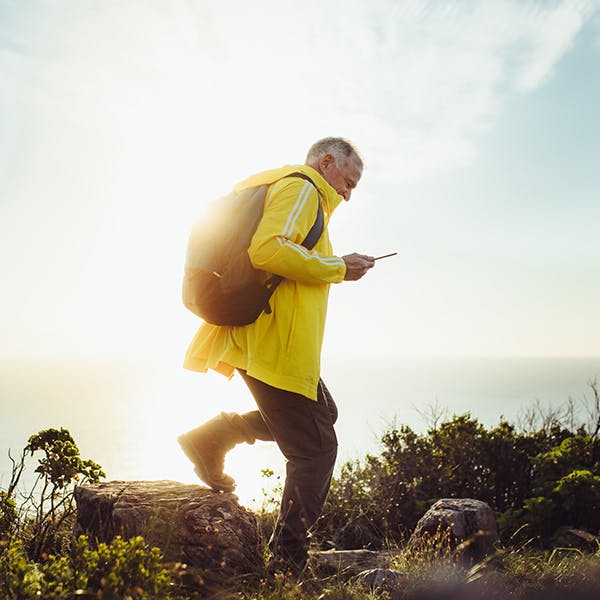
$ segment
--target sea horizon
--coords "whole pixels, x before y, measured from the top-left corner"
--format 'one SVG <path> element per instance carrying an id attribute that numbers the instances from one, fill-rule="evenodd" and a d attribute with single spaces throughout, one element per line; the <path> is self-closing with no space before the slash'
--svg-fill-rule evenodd
<path id="1" fill-rule="evenodd" d="M 223 410 L 242 412 L 256 408 L 251 397 L 238 377 L 229 382 L 215 373 L 199 374 L 186 371 L 173 360 L 21 359 L 11 358 L 0 363 L 0 487 L 6 487 L 10 474 L 9 448 L 16 457 L 32 434 L 47 428 L 68 428 L 79 447 L 83 458 L 90 458 L 103 466 L 108 479 L 174 479 L 190 483 L 197 482 L 191 467 L 177 446 L 176 436 Z M 466 412 L 489 428 L 504 418 L 516 425 L 536 403 L 541 411 L 564 409 L 570 401 L 580 421 L 585 419 L 586 406 L 593 398 L 589 382 L 600 377 L 600 357 L 426 357 L 374 359 L 324 358 L 322 374 L 338 405 L 340 415 L 336 428 L 340 445 L 337 465 L 378 452 L 380 435 L 392 425 L 408 425 L 421 434 L 435 415 L 443 419 Z M 251 447 L 242 444 L 229 454 L 227 468 L 238 481 L 239 499 L 247 504 L 260 503 L 263 488 L 272 485 L 259 475 L 262 468 L 270 467 L 281 477 L 285 464 L 274 444 L 258 443 Z"/>

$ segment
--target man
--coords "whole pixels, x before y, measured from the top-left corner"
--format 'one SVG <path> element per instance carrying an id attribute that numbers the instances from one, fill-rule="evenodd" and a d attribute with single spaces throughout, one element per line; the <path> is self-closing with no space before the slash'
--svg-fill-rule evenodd
<path id="1" fill-rule="evenodd" d="M 253 267 L 285 277 L 270 300 L 271 312 L 263 312 L 254 323 L 241 327 L 219 326 L 203 323 L 187 351 L 184 367 L 202 372 L 210 368 L 230 377 L 238 370 L 254 397 L 259 410 L 244 414 L 224 413 L 178 438 L 183 450 L 193 463 L 200 479 L 216 490 L 227 492 L 234 490 L 235 481 L 223 472 L 225 454 L 239 442 L 254 443 L 255 439 L 275 441 L 286 458 L 286 477 L 278 521 L 269 546 L 275 559 L 294 571 L 302 571 L 307 561 L 308 530 L 319 517 L 329 489 L 337 451 L 337 441 L 333 426 L 337 416 L 337 409 L 329 392 L 320 377 L 320 357 L 330 283 L 359 279 L 375 265 L 373 257 L 355 253 L 340 257 L 334 256 L 326 229 L 332 212 L 344 200 L 348 202 L 362 175 L 363 162 L 354 146 L 346 139 L 329 137 L 316 142 L 308 151 L 305 165 L 290 166 L 260 173 L 239 184 L 237 190 L 269 183 L 263 215 L 248 251 Z M 315 221 L 320 201 L 324 215 L 323 233 L 311 251 L 301 245 Z M 300 171 L 307 179 L 291 175 Z"/>

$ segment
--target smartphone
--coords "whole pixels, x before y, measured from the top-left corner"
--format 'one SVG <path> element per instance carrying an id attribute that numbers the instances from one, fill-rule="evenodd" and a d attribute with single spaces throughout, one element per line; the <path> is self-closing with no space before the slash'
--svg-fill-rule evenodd
<path id="1" fill-rule="evenodd" d="M 389 257 L 396 255 L 397 255 L 397 252 L 395 252 L 388 254 L 384 255 L 374 258 L 374 260 L 377 260 Z"/>

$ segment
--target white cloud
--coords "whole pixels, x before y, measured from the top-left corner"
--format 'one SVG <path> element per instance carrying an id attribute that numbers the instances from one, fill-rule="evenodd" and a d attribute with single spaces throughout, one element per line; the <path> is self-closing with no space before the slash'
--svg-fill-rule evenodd
<path id="1" fill-rule="evenodd" d="M 281 155 L 281 139 L 285 130 L 305 143 L 321 133 L 344 132 L 357 138 L 369 156 L 394 155 L 371 166 L 378 178 L 398 180 L 398 173 L 389 167 L 408 157 L 412 159 L 400 179 L 415 180 L 442 170 L 466 166 L 477 156 L 473 135 L 493 125 L 510 91 L 530 92 L 547 79 L 599 2 L 559 2 L 545 3 L 498 0 L 492 3 L 458 3 L 443 5 L 422 1 L 395 3 L 388 0 L 346 2 L 342 11 L 336 2 L 306 2 L 300 12 L 294 2 L 269 0 L 256 4 L 232 1 L 218 4 L 188 3 L 69 4 L 53 3 L 21 17 L 12 33 L 13 48 L 4 48 L 0 57 L 0 80 L 18 95 L 32 94 L 74 118 L 125 131 L 160 128 L 171 116 L 174 120 L 171 144 L 186 136 L 201 136 L 222 151 L 224 135 L 237 136 L 241 157 L 252 149 L 244 142 L 260 135 L 277 143 L 277 150 L 266 161 Z"/>
<path id="2" fill-rule="evenodd" d="M 516 71 L 514 85 L 519 92 L 530 92 L 545 82 L 553 73 L 555 67 L 561 58 L 569 49 L 590 11 L 590 5 L 582 4 L 577 5 L 572 3 L 558 5 L 551 8 L 544 7 L 537 11 L 526 11 L 521 18 L 522 25 L 517 42 L 525 48 L 517 58 L 520 62 L 519 67 Z"/>
<path id="3" fill-rule="evenodd" d="M 209 200 L 249 172 L 286 161 L 302 160 L 306 147 L 321 135 L 342 134 L 356 140 L 367 158 L 369 182 L 415 182 L 432 178 L 441 171 L 469 167 L 477 158 L 476 135 L 495 125 L 510 94 L 530 92 L 547 81 L 579 32 L 595 14 L 600 2 L 526 2 L 516 1 L 435 3 L 422 1 L 350 0 L 344 4 L 306 0 L 299 11 L 296 0 L 181 2 L 12 3 L 5 9 L 0 1 L 0 35 L 0 174 L 3 254 L 13 299 L 3 301 L 1 313 L 37 329 L 44 323 L 21 298 L 33 298 L 27 279 L 36 268 L 41 251 L 51 265 L 60 265 L 64 273 L 45 272 L 59 329 L 76 315 L 79 330 L 112 340 L 109 326 L 77 314 L 82 289 L 93 289 L 87 310 L 116 314 L 124 302 L 135 304 L 140 263 L 149 282 L 158 268 L 164 282 L 179 268 L 183 230 L 202 199 Z M 166 315 L 177 300 L 170 286 L 152 290 L 152 306 L 126 308 L 140 323 L 129 339 L 142 339 L 156 311 Z M 16 269 L 9 258 L 20 252 L 28 257 Z M 363 242 L 383 243 L 375 234 L 370 239 Z"/>
<path id="4" fill-rule="evenodd" d="M 600 11 L 597 12 L 593 13 L 592 18 L 591 16 L 590 23 L 591 27 L 594 38 L 595 47 L 600 50 Z"/>
<path id="5" fill-rule="evenodd" d="M 526 3 L 506 0 L 489 3 L 458 3 L 443 6 L 426 2 L 393 5 L 384 0 L 367 3 L 357 2 L 350 4 L 343 14 L 336 15 L 334 7 L 324 11 L 320 25 L 330 32 L 326 39 L 334 40 L 338 51 L 331 56 L 320 48 L 335 85 L 345 91 L 344 103 L 349 113 L 367 113 L 383 125 L 370 137 L 368 129 L 364 134 L 370 154 L 378 157 L 395 148 L 395 156 L 385 162 L 400 164 L 406 156 L 413 156 L 414 168 L 406 170 L 399 178 L 415 180 L 442 170 L 464 166 L 477 157 L 472 135 L 493 125 L 510 91 L 530 92 L 546 81 L 598 3 Z M 379 177 L 398 180 L 398 175 L 382 164 Z M 438 150 L 431 154 L 432 146 Z"/>

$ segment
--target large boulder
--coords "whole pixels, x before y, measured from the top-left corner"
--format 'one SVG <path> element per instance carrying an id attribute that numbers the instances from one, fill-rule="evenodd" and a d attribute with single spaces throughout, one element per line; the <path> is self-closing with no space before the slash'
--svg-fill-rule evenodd
<path id="1" fill-rule="evenodd" d="M 495 545 L 498 540 L 497 525 L 493 510 L 487 503 L 479 500 L 464 498 L 445 498 L 437 501 L 418 522 L 409 542 L 409 547 L 417 547 L 425 544 L 429 546 L 437 543 L 452 547 L 459 558 L 472 562 L 478 561 L 494 550 Z"/>
<path id="2" fill-rule="evenodd" d="M 140 535 L 150 544 L 160 548 L 167 562 L 178 562 L 203 569 L 217 569 L 223 574 L 241 574 L 254 570 L 261 562 L 257 521 L 254 515 L 239 505 L 235 495 L 216 492 L 198 485 L 188 485 L 172 481 L 113 481 L 81 486 L 75 489 L 75 498 L 77 505 L 76 535 L 84 534 L 100 542 L 108 542 L 118 535 L 125 539 Z"/>

